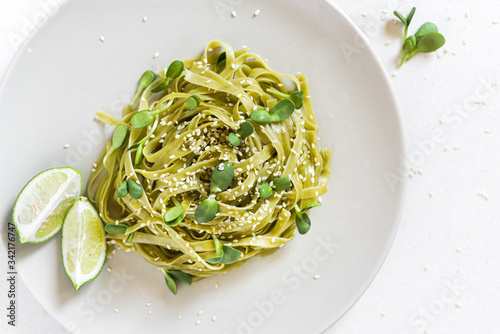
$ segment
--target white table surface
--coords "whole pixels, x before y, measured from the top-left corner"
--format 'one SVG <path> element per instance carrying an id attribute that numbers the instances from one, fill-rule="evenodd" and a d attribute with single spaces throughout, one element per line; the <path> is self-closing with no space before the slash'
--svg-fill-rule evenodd
<path id="1" fill-rule="evenodd" d="M 391 77 L 401 105 L 410 156 L 407 167 L 411 168 L 406 204 L 399 231 L 387 260 L 371 285 L 354 307 L 326 333 L 394 333 L 401 334 L 424 333 L 500 333 L 500 150 L 500 85 L 500 18 L 500 2 L 491 0 L 474 1 L 470 0 L 441 1 L 429 0 L 404 1 L 388 0 L 335 0 L 367 36 Z M 42 17 L 57 4 L 58 0 L 0 0 L 0 78 L 4 74 L 20 43 Z M 397 9 L 406 14 L 412 6 L 418 7 L 410 32 L 426 21 L 435 22 L 448 41 L 438 53 L 417 56 L 399 70 L 395 64 L 401 45 L 401 26 L 393 24 L 392 10 Z M 14 329 L 6 325 L 5 311 L 7 286 L 2 277 L 0 285 L 0 304 L 3 308 L 0 332 L 15 333 L 70 333 L 43 309 L 20 280 L 17 288 L 18 326 Z M 6 273 L 5 257 L 0 265 Z"/>

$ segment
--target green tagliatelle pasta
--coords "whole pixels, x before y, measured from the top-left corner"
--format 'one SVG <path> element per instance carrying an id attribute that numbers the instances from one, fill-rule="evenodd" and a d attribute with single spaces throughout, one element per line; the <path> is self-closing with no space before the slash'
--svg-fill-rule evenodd
<path id="1" fill-rule="evenodd" d="M 154 80 L 143 91 L 138 103 L 125 107 L 121 121 L 100 111 L 96 118 L 113 126 L 120 124 L 127 127 L 130 133 L 123 146 L 113 151 L 107 158 L 107 170 L 101 161 L 91 174 L 88 193 L 106 224 L 124 224 L 126 228 L 123 233 L 107 233 L 108 242 L 116 244 L 123 250 L 137 252 L 154 266 L 168 270 L 183 271 L 195 280 L 236 268 L 252 257 L 271 253 L 293 239 L 296 228 L 294 206 L 303 207 L 318 202 L 318 197 L 326 193 L 330 169 L 331 151 L 317 148 L 318 127 L 315 121 L 306 79 L 302 74 L 296 76 L 280 73 L 271 69 L 263 59 L 245 49 L 236 52 L 228 45 L 219 41 L 211 41 L 206 47 L 201 57 L 183 61 L 184 69 L 181 75 L 170 81 L 168 86 L 159 93 L 152 93 L 153 89 L 164 81 L 167 69 L 160 71 Z M 215 218 L 205 223 L 196 222 L 194 213 L 199 204 L 210 195 L 210 181 L 214 168 L 222 161 L 230 161 L 234 167 L 234 178 L 228 189 L 214 194 L 219 207 Z M 281 98 L 266 91 L 271 87 L 286 95 L 295 90 L 304 92 L 303 105 L 283 121 L 268 123 L 252 122 L 250 115 L 256 109 L 272 109 Z M 241 252 L 239 259 L 232 264 L 210 263 L 205 260 L 215 256 L 216 246 L 214 236 L 223 244 Z M 291 187 L 282 191 L 274 191 L 268 199 L 261 199 L 259 188 L 263 183 L 287 176 L 291 181 Z M 128 179 L 137 183 L 144 189 L 144 193 L 138 200 L 128 196 L 117 198 L 117 190 Z M 236 133 L 244 121 L 251 123 L 255 130 L 249 137 L 241 138 L 240 146 L 233 146 L 228 140 L 229 133 Z M 131 118 L 141 110 L 158 111 L 149 125 L 143 128 L 133 128 Z M 181 205 L 184 218 L 174 226 L 168 226 L 162 218 L 167 209 Z M 201 101 L 193 110 L 186 109 L 186 99 L 195 94 Z M 225 52 L 226 58 L 216 71 L 215 65 L 221 52 Z M 295 84 L 295 89 L 288 91 L 284 81 Z M 102 156 L 112 147 L 109 142 Z"/>

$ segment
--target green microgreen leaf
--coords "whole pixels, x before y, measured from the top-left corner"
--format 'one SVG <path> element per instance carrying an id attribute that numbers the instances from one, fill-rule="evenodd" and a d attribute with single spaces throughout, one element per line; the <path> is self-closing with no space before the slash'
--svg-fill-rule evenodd
<path id="1" fill-rule="evenodd" d="M 318 207 L 322 205 L 319 203 L 315 203 L 313 204 L 308 205 L 301 210 L 299 211 L 302 213 L 304 213 L 309 210 L 315 207 Z"/>
<path id="2" fill-rule="evenodd" d="M 226 245 L 222 245 L 223 251 L 223 256 L 221 262 L 222 263 L 226 265 L 228 265 L 234 263 L 239 259 L 241 255 L 240 251 L 236 249 Z"/>
<path id="3" fill-rule="evenodd" d="M 140 145 L 140 142 L 139 142 L 137 143 L 136 143 L 130 146 L 127 150 L 128 151 L 132 150 L 136 148 Z"/>
<path id="4" fill-rule="evenodd" d="M 259 188 L 259 192 L 262 199 L 266 199 L 272 196 L 273 190 L 269 184 L 268 182 L 264 182 Z"/>
<path id="5" fill-rule="evenodd" d="M 297 91 L 290 94 L 290 100 L 294 103 L 295 109 L 299 109 L 302 108 L 304 95 L 302 91 Z"/>
<path id="6" fill-rule="evenodd" d="M 168 78 L 173 79 L 179 77 L 182 73 L 184 69 L 184 65 L 182 61 L 178 60 L 174 60 L 169 66 L 168 68 L 165 76 Z"/>
<path id="7" fill-rule="evenodd" d="M 287 177 L 284 177 L 280 178 L 276 178 L 272 180 L 269 184 L 272 189 L 276 191 L 281 191 L 290 188 L 291 184 L 291 182 L 289 178 Z"/>
<path id="8" fill-rule="evenodd" d="M 278 122 L 282 121 L 286 119 L 294 112 L 295 108 L 295 106 L 291 99 L 283 99 L 276 103 L 269 113 L 272 122 Z"/>
<path id="9" fill-rule="evenodd" d="M 298 232 L 301 234 L 305 234 L 309 231 L 311 226 L 311 222 L 309 217 L 306 213 L 296 212 L 296 218 L 295 222 L 297 227 Z"/>
<path id="10" fill-rule="evenodd" d="M 260 109 L 252 111 L 251 115 L 251 119 L 256 122 L 259 123 L 268 123 L 272 122 L 272 119 L 270 115 L 266 110 L 263 109 Z"/>
<path id="11" fill-rule="evenodd" d="M 121 148 L 124 144 L 129 134 L 129 131 L 127 127 L 121 124 L 118 124 L 115 128 L 112 138 L 111 145 L 116 149 L 117 149 Z"/>
<path id="12" fill-rule="evenodd" d="M 163 216 L 163 221 L 166 225 L 171 226 L 173 226 L 182 221 L 184 217 L 183 210 L 184 210 L 182 205 L 177 205 L 167 210 Z"/>
<path id="13" fill-rule="evenodd" d="M 398 11 L 394 11 L 394 14 L 398 19 L 402 20 L 401 21 L 404 25 L 404 32 L 403 41 L 405 41 L 406 40 L 409 26 L 416 10 L 416 9 L 417 8 L 413 7 L 410 12 L 406 18 L 399 12 Z"/>
<path id="14" fill-rule="evenodd" d="M 413 7 L 408 15 L 406 19 L 407 24 L 408 28 L 410 24 L 415 13 L 416 9 L 416 7 Z"/>
<path id="15" fill-rule="evenodd" d="M 212 175 L 211 182 L 211 194 L 218 192 L 225 191 L 230 185 L 234 177 L 234 168 L 231 162 L 225 161 L 220 163 L 216 166 Z"/>
<path id="16" fill-rule="evenodd" d="M 218 239 L 213 235 L 214 244 L 215 252 L 214 256 L 206 259 L 206 262 L 213 264 L 219 263 L 222 260 L 224 253 L 223 247 Z"/>
<path id="17" fill-rule="evenodd" d="M 133 240 L 134 236 L 134 232 L 130 233 L 132 234 L 129 234 L 125 242 L 126 244 L 130 244 Z"/>
<path id="18" fill-rule="evenodd" d="M 165 279 L 167 285 L 171 292 L 175 295 L 177 294 L 177 286 L 173 278 L 172 278 L 167 270 L 163 268 L 161 268 L 162 273 L 163 272 Z"/>
<path id="19" fill-rule="evenodd" d="M 170 81 L 170 78 L 167 78 L 164 80 L 151 90 L 151 92 L 155 92 L 154 93 L 163 91 L 168 85 Z"/>
<path id="20" fill-rule="evenodd" d="M 240 128 L 237 130 L 237 134 L 241 136 L 241 138 L 245 138 L 249 136 L 254 132 L 254 128 L 252 124 L 249 122 L 244 122 L 240 124 Z"/>
<path id="21" fill-rule="evenodd" d="M 121 124 L 120 124 L 115 127 L 112 138 L 111 142 L 111 146 L 107 153 L 106 154 L 103 159 L 103 165 L 107 170 L 107 160 L 112 153 L 123 146 L 129 134 L 129 131 L 127 127 Z"/>
<path id="22" fill-rule="evenodd" d="M 410 54 L 415 48 L 416 44 L 416 40 L 415 36 L 409 36 L 405 41 L 403 45 L 403 53 L 399 66 L 403 66 L 402 65 L 408 54 Z"/>
<path id="23" fill-rule="evenodd" d="M 201 100 L 198 95 L 192 95 L 186 100 L 185 105 L 186 103 L 186 109 L 190 110 L 190 111 L 195 109 L 198 107 L 201 102 Z"/>
<path id="24" fill-rule="evenodd" d="M 132 128 L 133 127 L 138 129 L 143 128 L 149 125 L 153 122 L 155 114 L 149 110 L 141 110 L 132 116 L 130 121 L 131 121 Z"/>
<path id="25" fill-rule="evenodd" d="M 122 198 L 127 196 L 128 194 L 127 181 L 124 181 L 120 186 L 117 191 L 117 195 L 116 193 L 117 198 Z"/>
<path id="26" fill-rule="evenodd" d="M 416 53 L 421 52 L 426 52 L 426 53 L 435 51 L 441 47 L 445 44 L 445 39 L 440 33 L 436 32 L 431 32 L 421 37 L 413 51 L 408 56 L 407 60 L 410 60 Z"/>
<path id="27" fill-rule="evenodd" d="M 180 283 L 184 285 L 188 285 L 188 286 L 192 284 L 192 281 L 191 276 L 181 271 L 175 270 L 168 270 L 168 274 L 175 279 Z"/>
<path id="28" fill-rule="evenodd" d="M 236 147 L 240 145 L 241 143 L 241 141 L 239 137 L 234 133 L 230 133 L 228 137 L 229 142 L 234 146 Z"/>
<path id="29" fill-rule="evenodd" d="M 133 199 L 139 199 L 142 197 L 143 193 L 143 189 L 141 185 L 132 180 L 128 180 L 127 183 L 128 190 L 130 195 Z"/>
<path id="30" fill-rule="evenodd" d="M 114 234 L 125 234 L 127 229 L 129 228 L 129 226 L 125 224 L 120 224 L 110 223 L 105 225 L 105 230 L 107 233 Z"/>
<path id="31" fill-rule="evenodd" d="M 418 41 L 422 38 L 421 37 L 431 32 L 438 32 L 438 28 L 437 27 L 434 23 L 430 22 L 426 22 L 420 27 L 414 35 L 417 41 Z"/>
<path id="32" fill-rule="evenodd" d="M 271 87 L 272 88 L 267 88 L 266 91 L 284 99 L 291 99 L 294 104 L 295 109 L 299 109 L 302 107 L 303 103 L 303 99 L 304 95 L 302 91 L 296 91 L 289 94 L 284 93 L 276 89 Z"/>
<path id="33" fill-rule="evenodd" d="M 218 212 L 219 208 L 218 204 L 216 200 L 212 198 L 207 198 L 207 199 L 201 202 L 198 206 L 195 211 L 195 216 L 194 214 L 196 221 L 197 221 L 201 223 L 205 223 L 210 221 L 213 220 Z"/>
<path id="34" fill-rule="evenodd" d="M 396 17 L 403 23 L 406 28 L 407 24 L 408 26 L 406 18 L 399 12 L 397 11 L 395 11 L 393 12 Z"/>
<path id="35" fill-rule="evenodd" d="M 218 73 L 221 69 L 225 67 L 226 63 L 226 52 L 222 52 L 218 57 L 216 61 L 214 72 Z"/>
<path id="36" fill-rule="evenodd" d="M 141 79 L 140 77 L 138 88 L 130 104 L 130 105 L 134 105 L 144 89 L 148 86 L 156 79 L 156 75 L 153 71 L 149 70 L 142 74 Z"/>

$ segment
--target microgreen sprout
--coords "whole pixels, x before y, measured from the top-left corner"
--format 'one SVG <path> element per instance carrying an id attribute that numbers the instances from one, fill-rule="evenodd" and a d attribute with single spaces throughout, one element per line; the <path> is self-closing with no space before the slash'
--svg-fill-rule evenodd
<path id="1" fill-rule="evenodd" d="M 117 198 L 121 198 L 125 197 L 129 195 L 134 199 L 139 199 L 142 197 L 143 193 L 143 189 L 140 185 L 135 182 L 131 180 L 128 180 L 123 182 L 118 189 L 116 194 Z"/>
<path id="2" fill-rule="evenodd" d="M 169 79 L 173 79 L 179 77 L 182 73 L 184 69 L 184 64 L 182 61 L 178 60 L 174 60 L 169 66 L 166 72 L 165 76 Z"/>
<path id="3" fill-rule="evenodd" d="M 213 264 L 222 263 L 228 265 L 236 262 L 241 256 L 241 252 L 234 248 L 226 245 L 222 245 L 215 235 L 213 235 L 213 238 L 215 246 L 215 254 L 213 257 L 206 259 L 206 262 Z"/>
<path id="4" fill-rule="evenodd" d="M 128 180 L 127 182 L 127 186 L 129 194 L 133 199 L 140 199 L 143 195 L 143 189 L 141 185 L 140 185 L 136 182 L 132 180 Z"/>
<path id="5" fill-rule="evenodd" d="M 166 283 L 171 292 L 175 295 L 177 294 L 177 286 L 176 281 L 184 285 L 191 285 L 192 281 L 191 277 L 187 274 L 181 271 L 175 270 L 168 270 L 164 268 L 159 268 L 162 272 L 164 275 Z"/>
<path id="6" fill-rule="evenodd" d="M 114 132 L 112 137 L 111 146 L 107 153 L 106 154 L 103 159 L 103 165 L 107 170 L 107 160 L 112 153 L 123 146 L 129 134 L 129 131 L 127 127 L 121 124 L 118 124 L 115 128 Z"/>
<path id="7" fill-rule="evenodd" d="M 166 78 L 167 79 L 165 79 L 155 87 L 150 91 L 154 93 L 163 91 L 168 85 L 170 80 Z"/>
<path id="8" fill-rule="evenodd" d="M 222 245 L 218 239 L 213 235 L 214 244 L 215 252 L 214 256 L 206 259 L 206 262 L 213 264 L 219 263 L 222 260 L 224 253 Z"/>
<path id="9" fill-rule="evenodd" d="M 228 137 L 228 141 L 234 146 L 236 147 L 240 145 L 241 144 L 241 140 L 238 136 L 238 135 L 234 133 L 230 133 Z"/>
<path id="10" fill-rule="evenodd" d="M 399 12 L 398 11 L 394 11 L 394 15 L 403 23 L 405 28 L 404 31 L 404 35 L 403 40 L 406 40 L 407 36 L 408 28 L 416 10 L 416 9 L 417 8 L 413 7 L 410 12 L 406 18 Z"/>
<path id="11" fill-rule="evenodd" d="M 259 123 L 268 123 L 272 122 L 271 117 L 267 111 L 263 109 L 258 109 L 251 112 L 251 119 L 256 122 Z"/>
<path id="12" fill-rule="evenodd" d="M 276 103 L 269 113 L 265 110 L 261 109 L 254 110 L 250 115 L 252 120 L 256 122 L 261 123 L 279 122 L 284 120 L 288 118 L 295 110 L 295 106 L 291 99 L 283 99 Z"/>
<path id="13" fill-rule="evenodd" d="M 401 13 L 394 11 L 394 15 L 402 21 L 405 27 L 403 41 L 403 53 L 399 65 L 400 67 L 406 61 L 410 60 L 417 52 L 432 52 L 437 50 L 445 44 L 445 38 L 439 33 L 436 25 L 431 22 L 424 23 L 417 31 L 414 35 L 407 37 L 408 27 L 415 12 L 415 6 L 411 11 L 407 18 L 403 17 Z"/>
<path id="14" fill-rule="evenodd" d="M 158 116 L 153 117 L 155 121 L 154 123 L 149 131 L 143 139 L 136 143 L 135 143 L 128 148 L 127 151 L 137 148 L 137 149 L 134 160 L 134 164 L 137 165 L 139 164 L 142 158 L 142 154 L 145 142 L 152 136 L 157 127 L 159 121 Z"/>
<path id="15" fill-rule="evenodd" d="M 137 100 L 141 94 L 143 90 L 147 87 L 156 79 L 156 75 L 153 71 L 149 70 L 145 72 L 144 72 L 139 81 L 138 89 L 137 90 L 130 104 L 130 105 L 134 105 Z"/>
<path id="16" fill-rule="evenodd" d="M 266 199 L 272 196 L 273 190 L 269 184 L 268 182 L 264 182 L 259 188 L 259 192 L 262 199 Z"/>
<path id="17" fill-rule="evenodd" d="M 226 63 L 226 52 L 221 52 L 223 53 L 219 54 L 218 58 L 217 58 L 214 70 L 214 72 L 218 73 L 221 69 L 225 67 Z"/>
<path id="18" fill-rule="evenodd" d="M 209 222 L 215 218 L 219 208 L 217 201 L 212 197 L 209 197 L 200 203 L 196 209 L 194 215 L 197 222 L 204 223 Z"/>
<path id="19" fill-rule="evenodd" d="M 162 268 L 159 269 L 163 272 L 166 283 L 170 291 L 175 295 L 177 294 L 177 285 L 173 278 L 170 275 L 166 269 Z"/>
<path id="20" fill-rule="evenodd" d="M 231 162 L 225 161 L 220 163 L 216 166 L 212 175 L 211 182 L 211 187 L 210 196 L 199 204 L 195 211 L 195 218 L 198 222 L 205 223 L 214 219 L 219 210 L 219 206 L 215 198 L 215 194 L 218 192 L 225 191 L 229 187 L 233 180 L 234 176 L 234 168 Z"/>
<path id="21" fill-rule="evenodd" d="M 293 92 L 290 94 L 286 94 L 276 89 L 271 87 L 266 89 L 267 92 L 284 99 L 289 99 L 294 103 L 295 109 L 299 109 L 302 107 L 303 103 L 303 99 L 304 95 L 302 91 L 297 91 Z"/>
<path id="22" fill-rule="evenodd" d="M 164 80 L 151 90 L 151 92 L 155 92 L 154 93 L 163 91 L 168 85 L 172 79 L 179 77 L 184 69 L 184 65 L 182 61 L 176 60 L 175 59 L 169 66 L 166 72 Z"/>
<path id="23" fill-rule="evenodd" d="M 296 221 L 295 220 L 297 228 L 297 229 L 300 234 L 306 234 L 309 230 L 311 226 L 311 221 L 309 217 L 306 213 L 309 210 L 314 207 L 320 206 L 322 204 L 316 203 L 315 204 L 311 204 L 307 206 L 301 210 L 298 206 L 299 205 L 295 205 Z"/>
<path id="24" fill-rule="evenodd" d="M 167 225 L 169 226 L 173 226 L 182 221 L 184 217 L 183 210 L 184 210 L 182 205 L 178 205 L 168 209 L 163 216 L 163 222 Z"/>
<path id="25" fill-rule="evenodd" d="M 275 191 L 281 191 L 290 188 L 291 184 L 291 180 L 287 177 L 284 177 L 280 178 L 276 178 L 269 182 L 269 186 Z"/>
<path id="26" fill-rule="evenodd" d="M 182 284 L 184 285 L 188 285 L 188 286 L 192 284 L 192 281 L 191 276 L 181 271 L 175 270 L 168 270 L 168 274 L 178 281 Z"/>
<path id="27" fill-rule="evenodd" d="M 441 47 L 445 44 L 445 39 L 440 33 L 436 32 L 431 32 L 422 36 L 417 42 L 416 46 L 408 56 L 406 60 L 410 60 L 415 54 L 419 52 L 423 52 L 427 53 L 435 51 Z"/>
<path id="28" fill-rule="evenodd" d="M 110 223 L 105 225 L 105 230 L 107 233 L 114 234 L 125 234 L 129 226 L 125 224 L 118 224 Z"/>
<path id="29" fill-rule="evenodd" d="M 244 122 L 240 124 L 240 128 L 237 130 L 237 134 L 242 138 L 245 138 L 249 136 L 254 132 L 254 128 L 252 124 L 249 122 Z"/>
<path id="30" fill-rule="evenodd" d="M 225 191 L 230 185 L 234 177 L 234 168 L 231 162 L 225 161 L 220 163 L 216 166 L 212 175 L 211 182 L 211 194 L 215 194 L 217 192 Z"/>
<path id="31" fill-rule="evenodd" d="M 131 117 L 131 124 L 133 128 L 139 129 L 143 128 L 149 125 L 153 122 L 154 118 L 154 116 L 160 112 L 162 111 L 153 112 L 150 110 L 142 110 L 140 111 L 139 111 Z"/>
<path id="32" fill-rule="evenodd" d="M 123 198 L 127 196 L 128 194 L 128 192 L 127 181 L 124 181 L 120 186 L 117 191 L 117 198 Z"/>
<path id="33" fill-rule="evenodd" d="M 195 109 L 200 105 L 201 101 L 201 100 L 198 95 L 192 95 L 186 99 L 185 105 L 187 110 L 191 111 Z"/>

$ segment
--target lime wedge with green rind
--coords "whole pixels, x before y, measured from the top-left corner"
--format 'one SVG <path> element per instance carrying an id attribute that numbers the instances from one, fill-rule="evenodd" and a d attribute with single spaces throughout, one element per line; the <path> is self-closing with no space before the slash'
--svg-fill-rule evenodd
<path id="1" fill-rule="evenodd" d="M 105 231 L 101 220 L 96 210 L 85 197 L 79 197 L 74 203 L 67 214 L 63 224 L 61 246 L 63 265 L 67 275 L 73 284 L 75 291 L 77 291 L 86 283 L 98 276 L 104 265 L 106 257 L 106 252 Z"/>
<path id="2" fill-rule="evenodd" d="M 65 217 L 68 211 L 76 199 L 81 195 L 82 185 L 82 178 L 79 172 L 69 167 L 48 169 L 38 174 L 29 181 L 20 192 L 15 203 L 12 215 L 12 220 L 17 230 L 20 243 L 40 243 L 46 241 L 56 234 L 60 230 Z"/>

